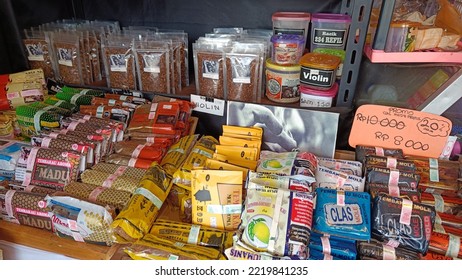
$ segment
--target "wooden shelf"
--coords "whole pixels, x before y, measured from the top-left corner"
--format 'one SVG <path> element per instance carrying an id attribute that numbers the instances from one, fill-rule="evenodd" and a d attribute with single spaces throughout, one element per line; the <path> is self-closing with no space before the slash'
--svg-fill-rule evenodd
<path id="1" fill-rule="evenodd" d="M 119 243 L 110 247 L 79 242 L 72 240 L 60 237 L 48 231 L 26 226 L 16 224 L 0 220 L 0 240 L 4 240 L 13 243 L 41 250 L 63 255 L 71 258 L 85 260 L 107 260 L 111 259 L 120 246 Z"/>

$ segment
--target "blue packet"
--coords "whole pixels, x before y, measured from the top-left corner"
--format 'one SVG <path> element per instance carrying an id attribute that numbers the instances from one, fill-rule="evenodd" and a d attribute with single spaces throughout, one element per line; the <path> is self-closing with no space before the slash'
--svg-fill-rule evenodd
<path id="1" fill-rule="evenodd" d="M 371 219 L 370 221 L 371 208 L 370 195 L 365 192 L 360 192 L 344 191 L 344 205 L 337 205 L 337 195 L 338 191 L 334 189 L 320 188 L 316 188 L 316 205 L 314 213 L 313 230 L 320 233 L 356 240 L 367 241 L 371 239 Z"/>
<path id="2" fill-rule="evenodd" d="M 355 240 L 348 239 L 332 236 L 328 236 L 330 247 L 330 254 L 335 257 L 348 260 L 352 260 L 356 259 L 357 255 L 356 242 Z M 315 249 L 313 250 L 323 251 L 323 245 L 321 239 L 322 235 L 318 233 L 312 232 L 310 238 L 309 246 L 310 250 Z"/>
<path id="3" fill-rule="evenodd" d="M 326 257 L 324 253 L 321 251 L 316 250 L 314 249 L 310 249 L 309 251 L 309 255 L 308 260 L 326 260 L 325 257 Z M 332 260 L 342 260 L 342 259 L 332 255 L 331 254 Z"/>

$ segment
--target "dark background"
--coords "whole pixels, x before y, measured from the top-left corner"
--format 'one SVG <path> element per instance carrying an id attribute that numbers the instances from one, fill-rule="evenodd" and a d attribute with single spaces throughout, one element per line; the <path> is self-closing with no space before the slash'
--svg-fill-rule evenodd
<path id="1" fill-rule="evenodd" d="M 342 0 L 230 0 L 226 1 L 212 0 L 89 0 L 0 0 L 0 74 L 11 73 L 27 70 L 28 66 L 22 42 L 23 30 L 38 25 L 64 19 L 108 20 L 118 21 L 121 27 L 130 26 L 150 26 L 165 29 L 172 29 L 183 30 L 188 33 L 190 46 L 199 37 L 217 27 L 242 27 L 246 29 L 262 28 L 271 29 L 272 25 L 271 15 L 276 11 L 317 12 L 339 13 L 342 5 Z M 337 140 L 337 149 L 349 149 L 347 141 L 352 120 L 352 108 L 333 108 L 328 111 L 340 112 L 339 133 Z M 215 136 L 221 134 L 221 125 L 227 121 L 223 118 L 196 113 L 200 120 L 198 127 L 198 133 L 205 133 Z M 189 59 L 192 66 L 192 54 L 190 50 Z"/>

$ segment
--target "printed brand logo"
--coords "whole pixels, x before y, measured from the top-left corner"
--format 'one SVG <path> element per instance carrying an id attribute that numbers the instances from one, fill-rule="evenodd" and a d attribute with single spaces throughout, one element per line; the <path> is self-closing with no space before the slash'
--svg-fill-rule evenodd
<path id="1" fill-rule="evenodd" d="M 408 225 L 400 223 L 400 214 L 383 214 L 381 217 L 381 223 L 388 232 L 384 234 L 390 238 L 394 238 L 399 240 L 405 237 L 411 237 L 416 240 L 422 240 L 424 237 L 423 227 L 423 223 L 421 217 L 417 215 L 412 215 L 410 220 L 410 224 Z"/>
<path id="2" fill-rule="evenodd" d="M 342 206 L 335 204 L 325 204 L 324 207 L 325 214 L 327 223 L 333 225 L 358 225 L 363 223 L 360 206 L 357 204 L 347 204 Z"/>
<path id="3" fill-rule="evenodd" d="M 37 181 L 41 181 L 46 182 L 63 184 L 67 182 L 68 182 L 70 170 L 69 168 L 62 166 L 41 165 L 37 165 L 35 171 L 34 175 L 34 180 Z"/>
<path id="4" fill-rule="evenodd" d="M 300 83 L 315 86 L 329 88 L 333 85 L 334 79 L 334 70 L 321 70 L 313 69 L 306 67 L 302 66 L 301 69 Z"/>
<path id="5" fill-rule="evenodd" d="M 18 219 L 20 223 L 20 224 L 29 226 L 37 228 L 44 229 L 51 231 L 52 229 L 52 224 L 49 218 L 43 218 L 35 216 L 18 214 Z"/>
<path id="6" fill-rule="evenodd" d="M 330 46 L 341 47 L 344 45 L 344 41 L 346 34 L 347 33 L 343 30 L 332 30 L 318 29 L 314 29 L 313 38 L 312 40 L 314 45 L 323 45 Z"/>

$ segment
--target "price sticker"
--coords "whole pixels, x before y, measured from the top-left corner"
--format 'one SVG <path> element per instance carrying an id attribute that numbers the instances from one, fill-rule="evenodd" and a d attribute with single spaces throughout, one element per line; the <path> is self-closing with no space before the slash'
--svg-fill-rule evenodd
<path id="1" fill-rule="evenodd" d="M 438 158 L 444 149 L 448 138 L 452 128 L 452 123 L 448 118 L 433 114 L 409 109 L 377 105 L 366 104 L 359 107 L 356 112 L 354 118 L 349 138 L 349 145 L 354 148 L 357 145 L 362 145 L 401 149 L 405 155 L 429 157 Z"/>

